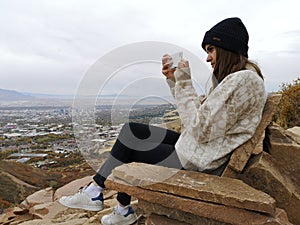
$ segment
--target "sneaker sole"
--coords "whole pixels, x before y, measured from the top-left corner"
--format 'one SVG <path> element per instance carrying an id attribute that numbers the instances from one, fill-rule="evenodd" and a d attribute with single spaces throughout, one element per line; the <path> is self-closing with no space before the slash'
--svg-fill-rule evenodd
<path id="1" fill-rule="evenodd" d="M 102 206 L 97 207 L 97 206 L 80 205 L 75 205 L 77 206 L 71 205 L 70 205 L 64 202 L 60 199 L 59 198 L 59 203 L 65 206 L 70 208 L 81 209 L 91 211 L 102 211 L 104 207 Z"/>
<path id="2" fill-rule="evenodd" d="M 138 222 L 136 219 L 135 221 L 129 224 L 127 222 L 126 224 L 124 223 L 120 224 L 122 223 L 116 225 L 137 225 L 137 221 Z M 102 225 L 102 223 L 100 224 Z"/>
<path id="3" fill-rule="evenodd" d="M 132 225 L 137 224 L 138 220 L 137 216 L 136 218 L 132 218 L 135 220 L 131 221 L 126 221 L 126 224 L 125 222 L 123 223 L 118 223 L 114 225 Z M 104 224 L 102 222 L 101 220 L 101 224 Z"/>

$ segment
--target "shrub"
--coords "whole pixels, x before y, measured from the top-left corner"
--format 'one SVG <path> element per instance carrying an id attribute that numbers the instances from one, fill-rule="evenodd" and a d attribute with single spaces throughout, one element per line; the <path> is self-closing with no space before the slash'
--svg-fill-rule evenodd
<path id="1" fill-rule="evenodd" d="M 281 85 L 281 89 L 278 93 L 282 94 L 282 97 L 278 107 L 278 111 L 274 116 L 273 120 L 285 129 L 296 126 L 300 126 L 300 78 L 295 79 L 292 83 L 284 83 Z"/>

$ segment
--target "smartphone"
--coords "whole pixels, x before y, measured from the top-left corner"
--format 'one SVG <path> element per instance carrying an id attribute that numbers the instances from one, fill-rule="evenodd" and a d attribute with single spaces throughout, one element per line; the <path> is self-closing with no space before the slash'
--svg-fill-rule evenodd
<path id="1" fill-rule="evenodd" d="M 183 52 L 178 52 L 171 55 L 171 56 L 173 63 L 170 67 L 171 69 L 173 68 L 177 68 L 178 64 L 181 60 L 183 57 Z"/>

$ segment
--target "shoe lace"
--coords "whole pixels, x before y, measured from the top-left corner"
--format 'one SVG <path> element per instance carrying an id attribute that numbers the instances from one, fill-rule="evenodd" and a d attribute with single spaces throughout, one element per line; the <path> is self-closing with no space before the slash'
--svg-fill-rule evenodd
<path id="1" fill-rule="evenodd" d="M 117 207 L 114 207 L 113 210 L 112 215 L 119 215 L 120 214 L 118 210 L 117 211 Z"/>
<path id="2" fill-rule="evenodd" d="M 80 188 L 76 194 L 70 197 L 72 197 L 73 198 L 82 194 L 84 190 L 83 188 Z"/>
<path id="3" fill-rule="evenodd" d="M 112 209 L 112 213 L 108 215 L 109 220 L 110 219 L 116 215 L 119 215 L 119 213 L 117 209 L 117 207 L 115 207 Z"/>

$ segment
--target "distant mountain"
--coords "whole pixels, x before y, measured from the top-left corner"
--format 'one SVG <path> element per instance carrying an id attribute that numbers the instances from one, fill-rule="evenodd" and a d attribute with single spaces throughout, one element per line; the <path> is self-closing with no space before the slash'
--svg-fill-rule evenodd
<path id="1" fill-rule="evenodd" d="M 67 95 L 51 94 L 35 93 L 29 93 L 25 92 L 22 94 L 32 96 L 39 99 L 72 99 L 75 97 L 72 95 Z"/>
<path id="2" fill-rule="evenodd" d="M 27 100 L 49 99 L 72 99 L 75 97 L 72 95 L 65 95 L 49 94 L 35 93 L 23 92 L 19 92 L 14 90 L 0 89 L 0 102 L 1 100 L 8 101 Z"/>
<path id="3" fill-rule="evenodd" d="M 28 100 L 26 101 L 35 100 L 74 100 L 74 98 L 81 99 L 88 99 L 93 100 L 97 99 L 98 102 L 103 101 L 113 101 L 118 100 L 118 104 L 121 101 L 140 99 L 141 96 L 135 95 L 137 96 L 125 95 L 109 94 L 105 95 L 101 94 L 102 95 L 85 95 L 73 94 L 75 95 L 69 94 L 50 94 L 38 93 L 24 92 L 20 92 L 13 90 L 1 89 L 0 87 L 0 101 L 11 101 Z M 147 102 L 157 102 L 161 103 L 160 99 L 156 97 L 149 97 L 151 96 L 147 97 Z M 166 99 L 171 99 L 172 100 L 171 96 L 162 96 Z"/>
<path id="4" fill-rule="evenodd" d="M 12 90 L 2 89 L 0 89 L 0 100 L 10 101 L 23 100 L 28 100 L 35 99 L 35 97 Z"/>

